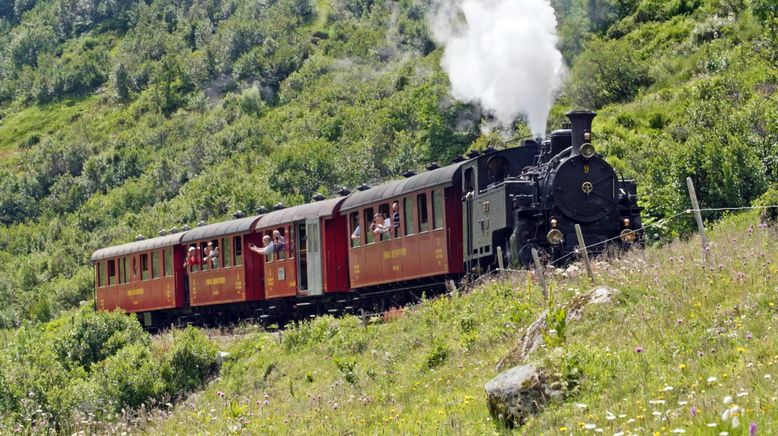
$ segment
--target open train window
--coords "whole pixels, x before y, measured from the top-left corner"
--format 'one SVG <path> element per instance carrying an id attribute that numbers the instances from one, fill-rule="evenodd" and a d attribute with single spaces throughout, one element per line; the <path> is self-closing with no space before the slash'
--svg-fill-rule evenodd
<path id="1" fill-rule="evenodd" d="M 137 260 L 136 256 L 132 256 L 131 258 L 132 268 L 132 280 L 135 281 L 133 280 L 137 279 L 138 273 L 137 274 L 138 270 Z"/>
<path id="2" fill-rule="evenodd" d="M 510 170 L 510 165 L 508 161 L 505 157 L 501 156 L 497 156 L 490 158 L 487 164 L 487 173 L 490 183 L 498 183 L 504 181 L 509 174 Z"/>
<path id="3" fill-rule="evenodd" d="M 350 234 L 351 246 L 352 248 L 360 246 L 361 238 L 362 240 L 361 233 L 362 235 L 361 228 L 359 222 L 359 212 L 353 212 L 349 215 L 350 217 L 349 221 L 350 223 Z"/>
<path id="4" fill-rule="evenodd" d="M 403 210 L 405 218 L 405 236 L 408 236 L 414 234 L 414 226 L 415 224 L 413 212 L 413 202 L 411 198 L 407 197 L 403 199 Z"/>
<path id="5" fill-rule="evenodd" d="M 373 228 L 372 224 L 374 219 L 374 208 L 366 208 L 364 211 L 364 221 L 366 224 L 365 238 L 366 244 L 371 244 L 375 242 L 375 236 L 374 238 Z"/>
<path id="6" fill-rule="evenodd" d="M 241 266 L 242 264 L 242 240 L 241 236 L 235 236 L 233 239 L 234 250 L 235 254 L 235 265 L 237 266 Z"/>
<path id="7" fill-rule="evenodd" d="M 112 259 L 107 261 L 107 270 L 108 278 L 107 282 L 109 286 L 115 285 L 116 283 L 116 275 L 115 260 Z"/>
<path id="8" fill-rule="evenodd" d="M 169 277 L 173 275 L 173 251 L 171 247 L 163 251 L 164 273 L 164 277 Z"/>
<path id="9" fill-rule="evenodd" d="M 392 225 L 390 216 L 390 207 L 388 202 L 383 204 L 379 205 L 378 211 L 382 214 L 383 220 L 382 224 L 386 230 L 380 234 L 380 241 L 386 241 L 391 239 L 391 227 Z"/>
<path id="10" fill-rule="evenodd" d="M 284 226 L 276 229 L 280 234 L 280 238 L 274 238 L 273 242 L 275 245 L 275 249 L 278 254 L 278 259 L 282 260 L 286 259 L 287 255 L 287 251 L 289 244 L 287 240 Z"/>
<path id="11" fill-rule="evenodd" d="M 419 217 L 419 232 L 425 232 L 429 230 L 428 216 L 427 209 L 427 197 L 426 193 L 422 193 L 417 195 L 417 201 Z"/>
<path id="12" fill-rule="evenodd" d="M 209 241 L 204 252 L 204 263 L 207 263 L 209 268 L 216 269 L 220 267 L 221 250 L 218 238 L 213 240 Z"/>
<path id="13" fill-rule="evenodd" d="M 124 256 L 121 260 L 120 275 L 121 280 L 119 281 L 122 283 L 128 283 L 129 281 L 129 265 L 128 258 Z"/>
<path id="14" fill-rule="evenodd" d="M 466 169 L 463 179 L 463 185 L 464 193 L 466 194 L 474 191 L 474 171 L 472 167 Z"/>
<path id="15" fill-rule="evenodd" d="M 223 238 L 223 247 L 222 251 L 223 259 L 223 263 L 224 267 L 228 267 L 232 266 L 232 251 L 230 238 Z"/>
<path id="16" fill-rule="evenodd" d="M 152 252 L 151 269 L 152 279 L 156 279 L 160 277 L 161 265 L 161 258 L 159 249 Z"/>
<path id="17" fill-rule="evenodd" d="M 432 192 L 432 203 L 433 225 L 433 229 L 439 229 L 443 228 L 443 201 L 441 193 L 438 189 Z"/>
<path id="18" fill-rule="evenodd" d="M 200 242 L 198 254 L 199 260 L 201 263 L 201 269 L 202 271 L 206 271 L 211 268 L 210 267 L 210 262 L 205 259 L 206 257 L 206 253 L 207 243 L 203 241 L 204 242 Z"/>
<path id="19" fill-rule="evenodd" d="M 106 267 L 106 265 L 99 261 L 96 265 L 98 273 L 97 275 L 98 279 L 98 287 L 101 287 L 106 286 L 107 282 Z"/>
<path id="20" fill-rule="evenodd" d="M 148 257 L 148 253 L 144 253 L 140 255 L 141 273 L 141 279 L 143 280 L 147 280 L 151 277 L 150 276 Z"/>

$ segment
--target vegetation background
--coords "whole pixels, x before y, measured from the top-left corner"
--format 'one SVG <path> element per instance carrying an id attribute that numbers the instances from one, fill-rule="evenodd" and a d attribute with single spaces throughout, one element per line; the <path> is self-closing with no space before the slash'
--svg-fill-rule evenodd
<path id="1" fill-rule="evenodd" d="M 257 206 L 308 201 L 313 194 L 388 178 L 431 161 L 445 162 L 458 153 L 524 136 L 528 129 L 519 120 L 512 138 L 488 129 L 491 120 L 476 107 L 451 100 L 440 62 L 442 50 L 431 41 L 426 19 L 433 4 L 416 0 L 105 0 L 17 0 L 0 2 L 0 302 L 0 327 L 4 329 L 0 408 L 8 425 L 41 420 L 66 430 L 76 422 L 77 403 L 86 397 L 130 407 L 190 390 L 202 381 L 202 374 L 192 374 L 192 383 L 154 378 L 133 401 L 122 390 L 94 391 L 100 368 L 112 366 L 110 357 L 125 353 L 142 362 L 149 353 L 159 362 L 169 362 L 168 349 L 155 349 L 143 335 L 123 339 L 113 348 L 93 353 L 92 361 L 54 352 L 48 345 L 72 333 L 92 315 L 75 309 L 91 297 L 94 277 L 87 260 L 94 249 L 185 224 L 226 219 L 236 210 L 253 211 Z M 552 0 L 559 22 L 560 47 L 571 69 L 564 90 L 553 109 L 549 129 L 558 127 L 571 107 L 595 109 L 596 146 L 625 176 L 637 178 L 648 222 L 657 222 L 686 208 L 684 178 L 692 175 L 704 207 L 749 205 L 778 181 L 778 6 L 772 0 Z M 651 239 L 665 241 L 689 231 L 691 222 L 674 220 L 653 229 Z M 98 315 L 97 325 L 110 324 L 103 336 L 85 333 L 90 350 L 121 329 Z M 137 385 L 114 378 L 127 371 L 116 369 L 111 383 L 132 391 Z M 209 364 L 215 357 L 211 349 L 203 360 Z"/>

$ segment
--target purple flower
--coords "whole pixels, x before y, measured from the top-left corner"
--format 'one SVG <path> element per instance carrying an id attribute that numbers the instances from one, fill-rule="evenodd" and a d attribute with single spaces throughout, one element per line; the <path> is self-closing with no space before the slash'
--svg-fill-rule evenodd
<path id="1" fill-rule="evenodd" d="M 690 414 L 692 418 L 696 417 L 697 415 L 698 410 L 697 409 L 695 406 L 692 406 L 690 409 Z"/>
<path id="2" fill-rule="evenodd" d="M 745 338 L 750 340 L 751 338 L 752 340 L 752 335 L 749 331 L 747 334 L 746 332 Z"/>
<path id="3" fill-rule="evenodd" d="M 749 436 L 753 436 L 756 435 L 757 429 L 757 425 L 755 422 L 751 422 L 749 426 Z"/>
<path id="4" fill-rule="evenodd" d="M 220 391 L 217 391 L 217 396 L 221 397 L 219 398 L 224 398 L 225 395 L 224 392 Z"/>
<path id="5" fill-rule="evenodd" d="M 683 322 L 683 320 L 682 319 L 678 319 L 676 322 L 677 325 L 681 325 Z"/>
<path id="6" fill-rule="evenodd" d="M 635 348 L 635 352 L 638 353 L 642 353 L 644 351 L 643 347 L 639 346 Z"/>

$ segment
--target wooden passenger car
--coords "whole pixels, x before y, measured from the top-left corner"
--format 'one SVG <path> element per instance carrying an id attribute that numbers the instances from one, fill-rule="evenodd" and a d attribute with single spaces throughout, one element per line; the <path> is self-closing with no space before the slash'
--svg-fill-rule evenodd
<path id="1" fill-rule="evenodd" d="M 143 240 L 98 250 L 90 256 L 95 268 L 96 302 L 97 309 L 102 310 L 122 309 L 128 312 L 144 312 L 182 307 L 184 303 L 184 285 L 182 279 L 184 257 L 178 245 L 185 232 L 174 234 Z"/>
<path id="2" fill-rule="evenodd" d="M 255 225 L 255 240 L 259 241 L 266 235 L 272 237 L 274 231 L 278 231 L 284 239 L 283 249 L 268 255 L 251 254 L 255 261 L 264 262 L 264 294 L 261 298 L 269 300 L 284 297 L 321 295 L 326 292 L 339 292 L 349 290 L 347 271 L 347 242 L 343 237 L 346 232 L 346 221 L 336 211 L 345 198 L 340 197 L 274 211 L 263 216 Z M 258 241 L 257 246 L 261 247 L 262 243 Z"/>
<path id="3" fill-rule="evenodd" d="M 249 243 L 260 245 L 260 237 L 251 230 L 261 216 L 252 216 L 198 227 L 188 231 L 181 239 L 181 261 L 182 273 L 186 272 L 184 279 L 189 281 L 188 305 L 193 306 L 213 305 L 258 300 L 263 294 L 263 271 L 262 264 L 258 262 L 248 249 Z M 199 263 L 190 266 L 183 272 L 183 265 L 190 247 L 194 248 Z M 208 242 L 218 249 L 218 255 L 214 257 L 207 255 Z"/>
<path id="4" fill-rule="evenodd" d="M 461 186 L 460 164 L 455 164 L 351 194 L 342 204 L 341 213 L 348 221 L 350 282 L 353 289 L 434 277 L 440 277 L 463 272 Z M 370 230 L 374 215 L 379 212 L 388 217 L 391 231 L 376 235 Z M 393 206 L 396 201 L 398 217 L 394 217 Z"/>

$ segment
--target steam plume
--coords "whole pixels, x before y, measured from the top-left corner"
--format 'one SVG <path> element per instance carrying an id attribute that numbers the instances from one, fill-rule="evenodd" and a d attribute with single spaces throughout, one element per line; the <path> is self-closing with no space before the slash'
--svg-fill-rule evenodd
<path id="1" fill-rule="evenodd" d="M 542 136 L 545 132 L 548 113 L 561 83 L 564 70 L 563 57 L 556 47 L 556 18 L 549 0 L 442 0 L 431 19 L 433 35 L 437 42 L 445 46 L 442 64 L 451 81 L 453 96 L 462 101 L 477 103 L 506 127 L 520 115 L 525 116 L 533 133 Z"/>

